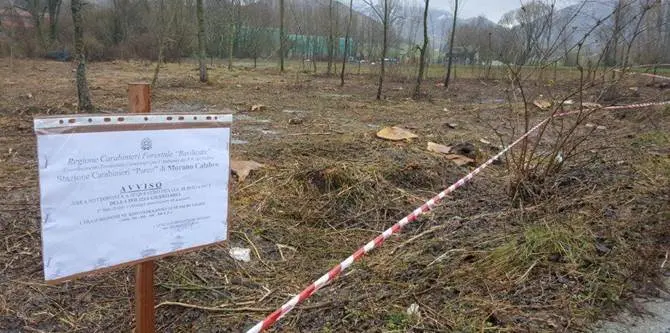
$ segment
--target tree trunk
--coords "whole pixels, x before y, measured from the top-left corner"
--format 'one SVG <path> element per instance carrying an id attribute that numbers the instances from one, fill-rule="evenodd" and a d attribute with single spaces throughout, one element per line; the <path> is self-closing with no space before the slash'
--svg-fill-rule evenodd
<path id="1" fill-rule="evenodd" d="M 428 46 L 429 42 L 428 29 L 428 22 L 429 4 L 429 0 L 425 0 L 425 5 L 423 17 L 423 31 L 424 35 L 423 44 L 420 52 L 419 67 L 419 71 L 417 77 L 417 82 L 414 93 L 414 98 L 416 99 L 420 98 L 421 94 L 420 90 L 424 73 L 425 67 L 426 53 Z"/>
<path id="2" fill-rule="evenodd" d="M 285 11 L 284 4 L 284 0 L 279 0 L 280 8 L 280 63 L 280 71 L 283 72 L 285 71 L 284 61 L 285 53 L 285 40 L 284 21 Z"/>
<path id="3" fill-rule="evenodd" d="M 453 21 L 452 28 L 450 35 L 448 58 L 447 73 L 445 79 L 444 84 L 445 90 L 448 86 L 450 81 L 452 67 L 453 55 L 453 49 L 456 27 L 458 10 L 458 6 L 459 0 L 454 0 L 454 4 L 455 4 Z"/>
<path id="4" fill-rule="evenodd" d="M 349 16 L 345 36 L 345 45 L 343 57 L 342 66 L 340 77 L 341 81 L 340 86 L 344 86 L 345 82 L 345 69 L 349 51 L 349 40 L 351 27 L 352 23 L 353 9 L 353 0 L 350 0 L 349 12 Z"/>
<path id="5" fill-rule="evenodd" d="M 152 91 L 155 86 L 157 82 L 159 74 L 161 63 L 162 63 L 163 53 L 164 48 L 162 40 L 160 40 L 159 43 L 159 50 L 157 62 L 152 80 L 151 85 Z"/>
<path id="6" fill-rule="evenodd" d="M 76 74 L 76 79 L 78 95 L 78 101 L 79 111 L 92 112 L 94 108 L 90 98 L 89 90 L 86 77 L 86 58 L 83 37 L 83 22 L 81 10 L 82 6 L 81 0 L 71 0 L 71 7 L 74 29 L 75 61 L 77 65 Z"/>
<path id="7" fill-rule="evenodd" d="M 48 0 L 49 21 L 49 30 L 50 28 L 49 36 L 51 44 L 55 43 L 57 40 L 57 29 L 58 21 L 62 0 Z"/>
<path id="8" fill-rule="evenodd" d="M 46 45 L 43 34 L 42 29 L 43 12 L 41 6 L 40 0 L 33 0 L 28 3 L 29 5 L 29 11 L 32 16 L 34 27 L 37 37 L 39 45 L 42 51 L 46 53 Z"/>
<path id="9" fill-rule="evenodd" d="M 390 10 L 389 5 L 389 0 L 384 0 L 383 27 L 383 38 L 382 55 L 380 73 L 379 78 L 378 89 L 376 97 L 377 100 L 381 100 L 385 71 L 385 60 L 387 52 L 388 33 L 390 21 L 389 23 Z"/>
<path id="10" fill-rule="evenodd" d="M 333 0 L 329 0 L 329 26 L 328 47 L 327 45 L 328 51 L 328 55 L 327 74 L 329 77 L 332 73 L 333 62 L 334 52 L 334 36 L 333 19 L 334 21 L 333 14 Z"/>
<path id="11" fill-rule="evenodd" d="M 235 19 L 231 20 L 230 29 L 229 53 L 228 56 L 228 71 L 232 70 L 233 66 L 234 51 L 237 44 L 237 37 L 238 37 L 241 18 L 240 19 L 241 13 L 241 0 L 232 1 L 232 2 Z"/>
<path id="12" fill-rule="evenodd" d="M 618 64 L 617 57 L 617 52 L 619 41 L 619 35 L 622 23 L 622 17 L 621 17 L 624 4 L 623 1 L 619 1 L 615 9 L 614 18 L 614 23 L 612 39 L 610 41 L 610 49 L 608 50 L 608 54 L 606 58 L 606 65 L 611 66 L 615 66 Z M 613 76 L 616 74 L 613 72 Z"/>
<path id="13" fill-rule="evenodd" d="M 643 30 L 641 30 L 644 19 L 649 10 L 649 7 L 642 7 L 641 13 L 637 14 L 639 17 L 638 21 L 633 32 L 632 31 L 632 36 L 630 41 L 627 46 L 626 52 L 624 56 L 622 69 L 620 74 L 622 78 L 628 67 L 630 59 L 630 55 L 632 47 L 637 37 L 641 34 Z"/>
<path id="14" fill-rule="evenodd" d="M 200 72 L 200 82 L 208 82 L 208 77 L 206 65 L 206 59 L 205 36 L 205 28 L 204 19 L 203 4 L 203 0 L 196 0 L 197 11 L 198 35 L 199 62 Z"/>
<path id="15" fill-rule="evenodd" d="M 228 61 L 228 70 L 231 71 L 233 67 L 233 62 L 234 50 L 235 40 L 236 32 L 235 34 L 236 27 L 235 23 L 231 23 L 229 28 L 230 30 L 229 48 Z"/>
<path id="16" fill-rule="evenodd" d="M 490 78 L 490 74 L 492 65 L 493 58 L 492 41 L 492 32 L 488 32 L 488 44 L 487 67 L 485 76 L 485 80 L 487 80 Z"/>
<path id="17" fill-rule="evenodd" d="M 158 40 L 158 47 L 159 49 L 157 62 L 153 77 L 151 84 L 152 91 L 155 86 L 157 82 L 159 74 L 161 64 L 163 60 L 163 56 L 165 43 L 165 34 L 166 30 L 165 19 L 165 7 L 164 0 L 160 0 L 159 5 L 159 25 L 160 25 L 158 33 L 159 33 Z"/>

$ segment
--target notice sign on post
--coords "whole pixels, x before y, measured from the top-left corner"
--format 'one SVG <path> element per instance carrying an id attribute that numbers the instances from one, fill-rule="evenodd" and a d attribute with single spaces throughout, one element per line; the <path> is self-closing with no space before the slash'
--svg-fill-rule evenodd
<path id="1" fill-rule="evenodd" d="M 169 114 L 125 115 L 115 116 L 37 117 L 34 122 L 37 139 L 42 226 L 43 258 L 45 280 L 54 283 L 92 272 L 155 259 L 159 257 L 224 241 L 228 234 L 228 186 L 230 174 L 230 159 L 229 155 L 231 115 L 179 115 Z"/>

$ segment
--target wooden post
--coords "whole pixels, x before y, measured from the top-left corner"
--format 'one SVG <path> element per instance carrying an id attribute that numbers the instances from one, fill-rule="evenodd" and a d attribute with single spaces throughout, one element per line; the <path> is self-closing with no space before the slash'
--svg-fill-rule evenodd
<path id="1" fill-rule="evenodd" d="M 136 333 L 155 333 L 155 311 L 154 306 L 155 302 L 154 289 L 154 261 L 142 262 L 136 266 L 136 288 L 135 292 L 136 298 L 135 302 L 136 304 Z M 151 104 L 150 83 L 139 82 L 141 83 L 130 83 L 128 88 L 129 104 L 129 113 L 151 113 Z"/>
<path id="2" fill-rule="evenodd" d="M 155 311 L 154 306 L 155 302 L 154 291 L 154 262 L 151 261 L 141 263 L 136 266 L 136 328 L 135 333 L 155 333 Z"/>
<path id="3" fill-rule="evenodd" d="M 129 110 L 130 113 L 147 113 L 151 112 L 151 88 L 149 83 L 145 82 L 137 82 L 128 84 Z"/>

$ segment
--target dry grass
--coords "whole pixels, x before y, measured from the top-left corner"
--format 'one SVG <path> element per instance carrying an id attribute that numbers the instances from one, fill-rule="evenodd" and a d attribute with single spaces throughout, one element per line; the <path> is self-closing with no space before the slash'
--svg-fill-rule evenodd
<path id="1" fill-rule="evenodd" d="M 424 149 L 428 141 L 446 144 L 472 141 L 479 150 L 479 161 L 496 152 L 479 139 L 496 140 L 494 129 L 507 141 L 518 134 L 513 125 L 517 120 L 501 100 L 509 97 L 509 86 L 503 81 L 458 80 L 448 93 L 427 83 L 428 100 L 410 101 L 411 88 L 401 75 L 389 80 L 386 101 L 374 102 L 374 79 L 367 75 L 352 75 L 346 87 L 337 87 L 338 79 L 296 72 L 280 75 L 272 68 L 226 70 L 215 65 L 209 86 L 197 83 L 195 66 L 185 63 L 165 66 L 154 94 L 155 109 L 212 112 L 228 108 L 236 114 L 234 137 L 249 143 L 233 146 L 232 156 L 257 160 L 269 166 L 233 187 L 230 245 L 254 248 L 252 263 L 235 262 L 222 246 L 159 261 L 157 274 L 159 332 L 236 332 L 247 328 L 364 243 L 468 171 Z M 608 128 L 597 132 L 580 126 L 580 134 L 589 138 L 573 159 L 542 183 L 543 195 L 538 200 L 515 205 L 506 193 L 511 179 L 506 165 L 495 165 L 401 235 L 395 237 L 279 323 L 277 331 L 459 331 L 574 331 L 609 313 L 634 293 L 647 292 L 660 273 L 658 268 L 669 242 L 670 113 L 657 109 L 600 114 L 588 120 Z M 0 331 L 127 332 L 134 327 L 132 275 L 128 269 L 48 287 L 41 280 L 39 212 L 31 117 L 36 114 L 76 112 L 71 65 L 51 62 L 15 61 L 14 69 L 1 62 L 0 139 Z M 153 69 L 148 63 L 93 63 L 90 69 L 93 99 L 103 113 L 125 109 L 127 82 L 150 79 Z M 421 136 L 412 142 L 392 143 L 374 138 L 375 131 L 386 125 L 403 125 Z M 666 100 L 670 95 L 635 80 L 627 83 L 641 87 L 639 100 Z M 533 97 L 549 89 L 558 94 L 568 92 L 571 85 L 532 83 L 529 89 Z M 404 310 L 413 303 L 419 305 L 420 316 L 408 316 Z M 254 103 L 268 106 L 263 112 L 247 112 Z M 301 125 L 289 125 L 291 118 L 303 118 Z M 546 115 L 533 110 L 533 122 Z M 457 122 L 456 130 L 444 125 Z"/>

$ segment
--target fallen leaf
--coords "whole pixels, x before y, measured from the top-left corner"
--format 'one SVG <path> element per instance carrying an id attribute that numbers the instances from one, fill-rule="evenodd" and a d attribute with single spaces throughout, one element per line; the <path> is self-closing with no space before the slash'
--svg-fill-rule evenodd
<path id="1" fill-rule="evenodd" d="M 251 106 L 250 111 L 254 112 L 257 111 L 262 111 L 267 108 L 265 105 L 260 104 L 256 104 Z"/>
<path id="2" fill-rule="evenodd" d="M 405 140 L 409 139 L 418 138 L 418 136 L 411 132 L 405 129 L 398 127 L 386 127 L 376 133 L 379 138 L 395 141 Z"/>
<path id="3" fill-rule="evenodd" d="M 533 103 L 535 106 L 543 110 L 546 110 L 550 108 L 552 104 L 551 103 L 551 102 L 544 100 L 535 100 Z"/>
<path id="4" fill-rule="evenodd" d="M 251 171 L 259 169 L 264 167 L 264 165 L 254 161 L 243 161 L 231 160 L 230 165 L 232 170 L 238 177 L 239 182 L 243 182 L 247 178 Z"/>
<path id="5" fill-rule="evenodd" d="M 410 305 L 406 310 L 407 315 L 411 317 L 419 317 L 421 316 L 420 309 L 419 305 L 418 305 L 415 303 L 414 303 Z"/>
<path id="6" fill-rule="evenodd" d="M 428 142 L 427 150 L 433 152 L 445 154 L 449 154 L 451 151 L 451 147 L 431 142 Z"/>
<path id="7" fill-rule="evenodd" d="M 476 161 L 475 160 L 465 156 L 454 154 L 448 154 L 450 155 L 446 155 L 446 158 L 450 160 L 456 164 L 456 165 L 461 166 L 474 163 Z"/>
<path id="8" fill-rule="evenodd" d="M 244 248 L 234 247 L 229 249 L 229 252 L 230 256 L 236 260 L 244 262 L 250 262 L 251 260 L 251 249 L 247 248 Z"/>
<path id="9" fill-rule="evenodd" d="M 489 146 L 493 144 L 491 142 L 487 140 L 482 138 L 483 139 L 478 140 L 482 143 L 486 145 L 490 145 Z"/>

